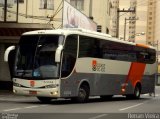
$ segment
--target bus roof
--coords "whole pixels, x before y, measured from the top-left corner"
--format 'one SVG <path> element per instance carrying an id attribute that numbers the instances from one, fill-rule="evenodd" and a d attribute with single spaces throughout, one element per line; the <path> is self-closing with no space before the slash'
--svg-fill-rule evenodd
<path id="1" fill-rule="evenodd" d="M 80 28 L 65 28 L 63 29 L 44 30 L 39 30 L 27 32 L 26 32 L 21 35 L 49 35 L 53 34 L 64 35 L 76 34 L 81 35 L 92 37 L 98 38 L 111 41 L 122 43 L 136 46 L 148 48 L 154 49 L 156 49 L 152 46 L 141 44 L 137 44 L 132 42 L 120 40 L 111 36 L 112 35 L 97 32 L 84 29 Z"/>

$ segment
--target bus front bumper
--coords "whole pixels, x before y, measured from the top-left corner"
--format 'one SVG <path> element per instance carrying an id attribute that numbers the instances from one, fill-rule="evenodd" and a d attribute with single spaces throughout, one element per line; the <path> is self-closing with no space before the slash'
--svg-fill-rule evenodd
<path id="1" fill-rule="evenodd" d="M 36 89 L 28 88 L 30 89 L 26 88 L 25 88 L 13 86 L 13 91 L 15 94 L 22 95 L 35 96 L 50 97 L 56 98 L 60 97 L 60 90 L 59 92 L 58 88 L 51 88 L 47 89 L 49 88 L 45 89 Z"/>

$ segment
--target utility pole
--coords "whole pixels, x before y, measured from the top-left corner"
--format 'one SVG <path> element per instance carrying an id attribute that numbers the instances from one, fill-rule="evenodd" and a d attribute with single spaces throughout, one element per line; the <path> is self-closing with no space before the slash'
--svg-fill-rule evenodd
<path id="1" fill-rule="evenodd" d="M 7 0 L 5 0 L 4 3 L 4 22 L 8 21 L 7 20 Z"/>
<path id="2" fill-rule="evenodd" d="M 135 13 L 136 10 L 134 9 L 130 9 L 126 10 L 124 9 L 122 10 L 118 9 L 117 12 L 118 16 L 117 14 L 117 25 L 118 23 L 117 27 L 117 31 L 116 36 L 118 39 L 119 35 L 119 21 L 120 15 L 118 15 L 122 12 L 126 12 Z"/>

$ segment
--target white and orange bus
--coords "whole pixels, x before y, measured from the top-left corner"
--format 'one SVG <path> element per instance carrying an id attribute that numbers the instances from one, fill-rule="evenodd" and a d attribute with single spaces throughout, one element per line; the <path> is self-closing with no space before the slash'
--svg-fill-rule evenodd
<path id="1" fill-rule="evenodd" d="M 99 96 L 104 99 L 110 98 L 114 95 L 124 95 L 127 97 L 140 98 L 140 94 L 150 93 L 154 92 L 155 88 L 156 60 L 156 52 L 153 47 L 119 40 L 114 38 L 109 35 L 104 34 L 86 30 L 82 29 L 76 29 L 71 29 L 43 30 L 37 31 L 33 31 L 24 33 L 21 37 L 18 45 L 16 48 L 17 50 L 14 68 L 13 89 L 13 93 L 21 95 L 29 95 L 36 96 L 40 101 L 45 102 L 50 101 L 54 98 L 70 98 L 75 100 L 79 102 L 86 102 L 90 96 Z M 6 50 L 5 57 L 6 61 L 10 50 L 14 49 L 13 46 Z"/>

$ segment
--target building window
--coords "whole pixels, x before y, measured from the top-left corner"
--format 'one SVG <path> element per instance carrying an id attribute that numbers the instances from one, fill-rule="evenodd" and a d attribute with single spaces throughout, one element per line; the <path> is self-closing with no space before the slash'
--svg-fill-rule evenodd
<path id="1" fill-rule="evenodd" d="M 18 0 L 19 3 L 24 3 L 24 0 Z M 14 3 L 17 3 L 17 0 L 14 0 Z"/>
<path id="2" fill-rule="evenodd" d="M 153 32 L 148 32 L 149 35 L 153 34 L 151 33 Z"/>
<path id="3" fill-rule="evenodd" d="M 153 27 L 149 27 L 149 30 L 153 29 L 151 28 Z"/>
<path id="4" fill-rule="evenodd" d="M 150 6 L 151 5 L 154 3 L 150 2 Z"/>
<path id="5" fill-rule="evenodd" d="M 149 35 L 148 39 L 150 40 L 151 38 Z"/>
<path id="6" fill-rule="evenodd" d="M 152 17 L 149 17 L 149 20 L 152 20 Z"/>
<path id="7" fill-rule="evenodd" d="M 152 12 L 149 12 L 150 15 L 152 15 Z"/>
<path id="8" fill-rule="evenodd" d="M 152 25 L 152 22 L 149 22 L 149 25 Z"/>
<path id="9" fill-rule="evenodd" d="M 70 0 L 71 5 L 75 7 L 80 10 L 84 10 L 84 0 Z"/>
<path id="10" fill-rule="evenodd" d="M 48 9 L 53 10 L 54 8 L 54 0 L 40 0 L 40 9 Z"/>

